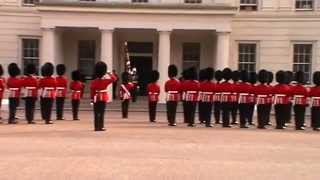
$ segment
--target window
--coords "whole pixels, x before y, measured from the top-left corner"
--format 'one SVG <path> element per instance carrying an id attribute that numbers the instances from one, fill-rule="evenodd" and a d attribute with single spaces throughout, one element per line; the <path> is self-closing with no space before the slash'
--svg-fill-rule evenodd
<path id="1" fill-rule="evenodd" d="M 195 67 L 198 71 L 200 67 L 200 50 L 201 48 L 200 43 L 184 43 L 183 46 L 183 69 L 185 69 L 193 67 Z"/>
<path id="2" fill-rule="evenodd" d="M 295 4 L 296 10 L 313 10 L 313 0 L 296 0 L 296 6 Z"/>
<path id="3" fill-rule="evenodd" d="M 240 0 L 240 10 L 247 11 L 257 11 L 258 7 L 258 0 Z"/>
<path id="4" fill-rule="evenodd" d="M 81 2 L 95 2 L 97 0 L 78 0 Z"/>
<path id="5" fill-rule="evenodd" d="M 132 3 L 148 3 L 148 0 L 132 0 Z"/>
<path id="6" fill-rule="evenodd" d="M 307 82 L 308 80 L 309 82 L 311 77 L 311 73 L 312 53 L 312 48 L 313 48 L 312 44 L 294 44 L 294 54 L 293 59 L 294 57 L 293 64 L 293 70 L 294 72 L 301 71 L 305 72 Z"/>
<path id="7" fill-rule="evenodd" d="M 37 39 L 22 39 L 22 57 L 23 67 L 25 67 L 29 64 L 35 64 L 38 70 L 39 64 L 39 40 Z"/>
<path id="8" fill-rule="evenodd" d="M 202 0 L 184 0 L 185 3 L 190 4 L 198 4 L 202 3 Z"/>
<path id="9" fill-rule="evenodd" d="M 257 55 L 256 50 L 257 52 L 257 44 L 255 43 L 240 43 L 238 48 L 239 56 L 239 70 L 245 70 L 249 72 L 256 72 L 256 59 Z"/>
<path id="10" fill-rule="evenodd" d="M 23 0 L 23 5 L 34 5 L 40 1 L 38 0 Z"/>
<path id="11" fill-rule="evenodd" d="M 79 40 L 78 45 L 78 67 L 81 72 L 85 77 L 87 79 L 92 79 L 93 77 L 94 71 L 94 67 L 96 56 L 96 41 L 92 40 Z"/>

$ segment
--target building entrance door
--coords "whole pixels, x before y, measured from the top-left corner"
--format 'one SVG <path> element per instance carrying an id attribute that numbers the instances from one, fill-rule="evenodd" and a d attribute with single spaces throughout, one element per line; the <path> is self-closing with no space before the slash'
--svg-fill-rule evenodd
<path id="1" fill-rule="evenodd" d="M 81 72 L 85 77 L 86 80 L 92 80 L 94 75 L 94 68 L 96 56 L 96 41 L 94 40 L 80 40 L 78 43 L 78 67 Z"/>

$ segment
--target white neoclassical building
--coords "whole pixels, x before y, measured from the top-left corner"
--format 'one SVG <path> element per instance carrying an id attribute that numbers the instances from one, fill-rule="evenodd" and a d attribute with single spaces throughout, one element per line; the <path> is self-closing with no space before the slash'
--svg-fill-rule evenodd
<path id="1" fill-rule="evenodd" d="M 308 77 L 320 67 L 320 0 L 39 0 L 0 0 L 0 62 L 4 66 L 11 62 L 17 62 L 22 67 L 28 63 L 44 64 L 44 62 L 63 63 L 67 65 L 69 72 L 79 67 L 89 78 L 92 74 L 92 68 L 95 61 L 100 60 L 105 61 L 110 69 L 114 69 L 119 73 L 124 70 L 126 57 L 126 43 L 132 65 L 138 69 L 142 84 L 148 80 L 148 72 L 153 69 L 157 69 L 161 74 L 160 82 L 162 85 L 167 78 L 167 65 L 176 64 L 180 70 L 192 66 L 199 68 L 211 66 L 217 69 L 228 67 L 235 69 L 246 69 L 250 71 L 255 71 L 265 68 L 275 71 L 279 69 L 292 70 L 303 70 L 308 73 Z"/>

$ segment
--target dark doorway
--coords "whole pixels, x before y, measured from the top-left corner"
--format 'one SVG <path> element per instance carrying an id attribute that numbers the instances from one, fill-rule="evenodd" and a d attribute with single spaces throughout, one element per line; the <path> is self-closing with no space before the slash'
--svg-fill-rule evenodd
<path id="1" fill-rule="evenodd" d="M 80 40 L 78 43 L 78 67 L 81 72 L 85 77 L 86 80 L 90 80 L 93 79 L 94 70 L 94 66 L 96 57 L 96 41 L 94 40 Z"/>
<path id="2" fill-rule="evenodd" d="M 147 95 L 147 86 L 150 81 L 150 76 L 152 69 L 152 57 L 146 57 L 132 56 L 131 59 L 131 65 L 134 67 L 136 67 L 138 76 L 138 84 L 140 88 L 139 90 L 139 94 L 140 96 L 144 96 Z"/>

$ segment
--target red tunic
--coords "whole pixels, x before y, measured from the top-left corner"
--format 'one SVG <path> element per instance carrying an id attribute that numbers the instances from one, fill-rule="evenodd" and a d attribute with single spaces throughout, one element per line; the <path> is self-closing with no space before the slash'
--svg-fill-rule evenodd
<path id="1" fill-rule="evenodd" d="M 196 102 L 198 101 L 198 96 L 200 85 L 198 81 L 194 80 L 185 80 L 182 84 L 182 90 L 184 94 L 183 95 L 183 100 L 187 101 L 191 101 Z"/>
<path id="2" fill-rule="evenodd" d="M 56 97 L 66 97 L 67 87 L 68 82 L 67 81 L 66 77 L 62 76 L 57 76 L 56 79 Z"/>
<path id="3" fill-rule="evenodd" d="M 25 76 L 23 79 L 23 86 L 25 89 L 25 97 L 37 97 L 38 95 L 38 81 L 37 77 L 31 75 L 29 76 Z"/>
<path id="4" fill-rule="evenodd" d="M 215 83 L 214 83 L 211 81 L 204 81 L 200 83 L 200 86 L 199 101 L 206 102 L 213 102 L 214 100 Z"/>
<path id="5" fill-rule="evenodd" d="M 5 78 L 1 77 L 0 78 L 0 99 L 2 99 L 4 94 L 5 86 Z"/>
<path id="6" fill-rule="evenodd" d="M 132 83 L 129 83 L 125 84 L 121 84 L 119 91 L 120 99 L 123 100 L 127 100 L 132 98 L 131 93 L 130 93 L 134 88 L 134 84 Z"/>
<path id="7" fill-rule="evenodd" d="M 166 80 L 165 87 L 165 92 L 167 93 L 166 97 L 166 101 L 180 101 L 181 97 L 181 82 L 178 80 L 174 78 L 171 79 L 167 81 Z"/>
<path id="8" fill-rule="evenodd" d="M 254 92 L 254 86 L 250 83 L 244 82 L 240 82 L 242 83 L 239 83 L 237 87 L 239 95 L 239 103 L 241 104 L 245 104 L 254 103 L 254 99 L 252 99 L 252 96 Z"/>
<path id="9" fill-rule="evenodd" d="M 71 99 L 74 100 L 80 100 L 83 94 L 84 86 L 84 84 L 80 81 L 72 81 L 70 84 L 70 89 L 72 90 Z"/>
<path id="10" fill-rule="evenodd" d="M 20 97 L 20 93 L 22 85 L 23 84 L 21 79 L 16 77 L 9 77 L 7 80 L 7 87 L 9 91 L 9 97 L 12 98 L 18 98 Z"/>
<path id="11" fill-rule="evenodd" d="M 320 86 L 315 86 L 311 88 L 309 94 L 309 95 L 311 98 L 311 103 L 313 107 L 320 107 Z"/>
<path id="12" fill-rule="evenodd" d="M 292 103 L 290 102 L 292 94 L 292 89 L 289 85 L 283 84 L 278 84 L 273 87 L 273 93 L 275 96 L 275 100 L 274 98 L 275 102 L 273 103 L 278 104 L 288 104 Z"/>
<path id="13" fill-rule="evenodd" d="M 214 94 L 215 92 L 214 96 L 214 100 L 212 101 L 216 102 L 220 102 L 221 100 L 221 93 L 222 87 L 220 82 L 216 82 L 218 83 L 215 83 L 215 87 Z"/>
<path id="14" fill-rule="evenodd" d="M 293 96 L 294 104 L 299 105 L 308 105 L 308 100 L 307 102 L 308 94 L 309 94 L 308 90 L 304 85 L 298 84 L 294 86 L 291 86 Z"/>
<path id="15" fill-rule="evenodd" d="M 272 93 L 272 86 L 265 84 L 260 84 L 256 86 L 254 86 L 253 90 L 257 99 L 257 104 L 272 104 L 272 96 L 270 96 Z"/>
<path id="16" fill-rule="evenodd" d="M 40 79 L 39 83 L 39 87 L 42 91 L 41 93 L 41 97 L 48 98 L 55 98 L 56 83 L 56 79 L 50 76 L 51 77 L 44 77 Z"/>
<path id="17" fill-rule="evenodd" d="M 91 88 L 90 86 L 91 92 L 91 98 L 94 102 L 98 102 L 100 101 L 104 102 L 108 102 L 109 98 L 107 89 L 109 85 L 113 83 L 114 82 L 116 78 L 112 75 L 108 77 L 98 78 L 96 79 L 91 82 Z"/>
<path id="18" fill-rule="evenodd" d="M 160 86 L 156 83 L 149 83 L 147 87 L 148 97 L 149 101 L 154 102 L 160 101 L 159 100 L 160 90 Z"/>
<path id="19" fill-rule="evenodd" d="M 221 102 L 234 102 L 237 100 L 235 99 L 233 98 L 237 96 L 233 96 L 237 93 L 237 87 L 233 84 L 229 82 L 224 82 L 220 84 L 221 92 Z"/>

